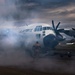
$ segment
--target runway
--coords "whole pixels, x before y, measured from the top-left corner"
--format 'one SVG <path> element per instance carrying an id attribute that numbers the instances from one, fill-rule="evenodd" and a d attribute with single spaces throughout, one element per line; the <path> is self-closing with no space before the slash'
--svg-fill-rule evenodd
<path id="1" fill-rule="evenodd" d="M 65 58 L 55 57 L 50 57 L 48 58 L 44 58 L 34 59 L 34 61 L 31 57 L 31 60 L 29 62 L 25 63 L 25 62 L 21 64 L 16 66 L 17 65 L 11 66 L 1 66 L 0 69 L 0 74 L 3 75 L 7 75 L 5 74 L 11 75 L 9 74 L 14 75 L 36 75 L 34 74 L 39 75 L 75 75 L 75 57 L 69 58 L 65 57 L 67 58 L 63 57 Z"/>
<path id="2" fill-rule="evenodd" d="M 51 57 L 47 58 L 43 58 L 32 60 L 34 61 L 29 64 L 32 69 L 38 70 L 43 72 L 54 73 L 66 73 L 75 74 L 75 57 L 70 58 L 66 57 L 60 58 L 62 57 Z"/>

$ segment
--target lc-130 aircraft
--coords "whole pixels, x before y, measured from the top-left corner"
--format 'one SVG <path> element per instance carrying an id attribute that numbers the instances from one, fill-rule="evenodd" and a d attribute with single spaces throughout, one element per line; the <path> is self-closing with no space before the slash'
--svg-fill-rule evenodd
<path id="1" fill-rule="evenodd" d="M 57 25 L 57 26 L 54 25 L 54 21 L 52 19 L 52 28 L 50 25 L 46 24 L 39 24 L 39 23 L 26 26 L 23 28 L 23 26 L 19 33 L 22 33 L 24 35 L 28 35 L 27 39 L 29 36 L 29 40 L 27 41 L 31 40 L 29 43 L 32 41 L 33 43 L 34 40 L 39 42 L 42 43 L 43 46 L 47 47 L 54 48 L 62 41 L 66 40 L 66 38 L 64 38 L 64 36 L 60 33 L 63 33 L 69 36 L 74 37 L 75 37 L 75 29 L 73 28 L 70 30 L 60 29 L 58 28 L 60 24 L 60 21 Z"/>

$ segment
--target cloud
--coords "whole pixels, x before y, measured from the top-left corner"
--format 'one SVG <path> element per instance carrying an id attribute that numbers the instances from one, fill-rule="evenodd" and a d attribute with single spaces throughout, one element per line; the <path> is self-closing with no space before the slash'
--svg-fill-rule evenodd
<path id="1" fill-rule="evenodd" d="M 39 7 L 48 8 L 55 8 L 59 7 L 66 6 L 75 2 L 74 0 L 70 1 L 72 0 L 65 0 L 67 1 L 63 0 L 18 0 L 18 3 L 22 5 L 24 5 L 28 3 L 28 4 L 31 3 L 38 4 Z"/>
<path id="2" fill-rule="evenodd" d="M 67 16 L 70 14 L 74 14 L 75 10 L 74 9 L 74 3 L 75 1 L 74 0 L 70 1 L 72 0 L 65 0 L 67 1 L 63 0 L 57 0 L 59 1 L 55 0 L 40 0 L 42 1 L 38 0 L 21 0 L 23 1 L 19 0 L 18 5 L 21 4 L 22 5 L 20 9 L 20 6 L 18 9 L 25 12 L 27 11 L 28 13 L 27 14 L 27 18 L 31 18 L 30 17 L 33 19 L 32 15 L 33 17 L 32 13 L 36 13 L 34 15 L 35 17 L 38 13 L 38 15 L 35 19 L 37 20 L 38 19 L 44 20 L 45 18 L 46 22 L 49 18 L 50 20 L 55 18 L 56 20 L 56 17 L 59 21 L 61 17 L 62 22 L 66 17 L 66 20 L 68 20 L 68 18 L 71 18 Z M 28 7 L 23 6 L 25 5 Z"/>
<path id="3" fill-rule="evenodd" d="M 21 22 L 21 24 L 22 26 L 22 22 L 26 24 L 37 23 L 35 22 L 39 23 L 37 22 L 42 22 L 51 24 L 51 21 L 52 19 L 56 21 L 57 22 L 62 21 L 60 22 L 67 23 L 72 23 L 74 24 L 75 19 L 74 15 L 75 17 L 75 7 L 74 9 L 75 5 L 75 0 L 65 0 L 67 1 L 63 0 L 12 0 L 14 1 L 10 0 L 0 0 L 0 21 L 2 20 L 6 20 L 10 21 L 12 20 L 16 22 L 15 24 L 17 24 Z M 20 24 L 18 25 L 15 26 L 20 26 Z"/>

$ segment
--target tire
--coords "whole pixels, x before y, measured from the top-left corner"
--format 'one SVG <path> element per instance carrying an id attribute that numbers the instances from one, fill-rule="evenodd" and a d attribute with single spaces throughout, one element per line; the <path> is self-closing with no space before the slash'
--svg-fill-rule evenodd
<path id="1" fill-rule="evenodd" d="M 71 57 L 71 54 L 69 54 L 68 57 Z"/>

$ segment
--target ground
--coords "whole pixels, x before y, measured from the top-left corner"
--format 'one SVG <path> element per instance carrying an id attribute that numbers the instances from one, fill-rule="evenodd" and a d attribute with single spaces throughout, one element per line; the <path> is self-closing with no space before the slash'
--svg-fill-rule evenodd
<path id="1" fill-rule="evenodd" d="M 17 53 L 21 53 L 22 52 L 19 52 L 18 51 L 12 54 L 11 56 L 13 56 L 13 54 L 14 54 L 15 59 L 14 57 L 13 60 L 14 60 L 18 63 L 16 64 L 23 62 L 21 67 L 20 65 L 17 66 L 0 66 L 0 75 L 75 75 L 75 56 L 73 56 L 70 58 L 69 58 L 66 56 L 62 58 L 59 56 L 48 56 L 40 58 L 33 60 L 32 59 L 30 56 L 29 58 L 25 56 L 21 57 L 23 54 L 23 53 L 16 56 L 15 54 Z M 59 46 L 58 45 L 57 50 L 69 50 L 67 49 L 74 50 L 75 49 L 75 45 L 70 46 L 69 47 L 67 46 Z M 6 65 L 10 63 L 7 62 L 10 62 L 12 63 L 12 60 L 9 59 L 7 55 L 4 57 L 5 59 L 0 61 L 1 65 L 3 63 L 5 64 L 6 63 Z M 6 62 L 2 62 L 1 64 L 1 61 L 6 61 Z M 19 60 L 19 59 L 23 59 L 24 60 Z M 19 56 L 19 58 L 16 57 L 18 56 Z M 0 56 L 2 59 L 1 55 Z M 5 60 L 7 59 L 7 61 Z"/>
<path id="2" fill-rule="evenodd" d="M 0 75 L 73 75 L 75 74 L 63 73 L 58 73 L 56 72 L 57 73 L 50 72 L 52 73 L 42 72 L 30 69 L 21 69 L 14 67 L 2 67 L 1 65 L 0 70 Z"/>

